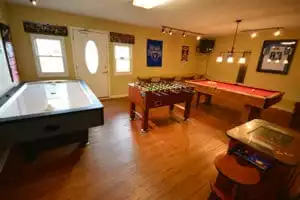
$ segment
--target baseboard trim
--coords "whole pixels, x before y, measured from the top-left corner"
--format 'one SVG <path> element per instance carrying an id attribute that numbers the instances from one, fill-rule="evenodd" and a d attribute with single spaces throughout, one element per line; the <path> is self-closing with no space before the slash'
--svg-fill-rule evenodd
<path id="1" fill-rule="evenodd" d="M 272 108 L 284 111 L 289 113 L 293 113 L 294 112 L 293 109 L 288 108 L 277 105 L 273 105 L 275 106 L 272 106 Z"/>
<path id="2" fill-rule="evenodd" d="M 120 95 L 112 95 L 108 98 L 113 99 L 121 98 L 128 97 L 128 94 L 124 94 Z"/>

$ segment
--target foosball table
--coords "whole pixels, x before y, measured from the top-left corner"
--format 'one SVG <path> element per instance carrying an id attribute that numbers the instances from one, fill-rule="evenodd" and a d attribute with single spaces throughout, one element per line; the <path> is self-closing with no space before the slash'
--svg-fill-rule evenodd
<path id="1" fill-rule="evenodd" d="M 181 82 L 173 81 L 163 81 L 155 82 L 143 81 L 139 81 L 139 82 L 127 84 L 129 85 L 129 98 L 131 102 L 130 105 L 130 117 L 133 121 L 135 119 L 136 111 L 136 104 L 142 109 L 142 132 L 146 132 L 148 130 L 149 108 L 156 108 L 164 106 L 169 106 L 170 111 L 172 112 L 174 108 L 174 104 L 185 103 L 184 118 L 185 120 L 189 118 L 190 111 L 191 107 L 191 103 L 193 98 L 194 93 L 194 89 L 186 84 Z"/>

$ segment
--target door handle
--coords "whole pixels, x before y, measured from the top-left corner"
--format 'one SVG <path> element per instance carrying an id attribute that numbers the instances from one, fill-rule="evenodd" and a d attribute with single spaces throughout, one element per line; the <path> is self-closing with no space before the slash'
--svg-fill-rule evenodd
<path id="1" fill-rule="evenodd" d="M 103 74 L 107 74 L 108 72 L 108 70 L 102 72 Z"/>

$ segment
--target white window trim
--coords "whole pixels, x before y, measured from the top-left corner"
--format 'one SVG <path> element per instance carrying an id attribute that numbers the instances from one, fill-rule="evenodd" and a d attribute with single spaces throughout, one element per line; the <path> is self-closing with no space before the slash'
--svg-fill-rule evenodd
<path id="1" fill-rule="evenodd" d="M 68 77 L 69 75 L 67 61 L 66 52 L 65 48 L 64 37 L 60 36 L 54 36 L 38 34 L 30 34 L 32 46 L 33 55 L 34 57 L 36 66 L 37 74 L 39 78 L 48 77 Z M 46 73 L 42 72 L 40 62 L 37 55 L 38 55 L 36 51 L 37 51 L 37 47 L 35 42 L 34 41 L 35 39 L 39 39 L 37 38 L 43 38 L 47 39 L 60 40 L 61 44 L 62 53 L 63 59 L 64 68 L 64 72 L 60 73 Z"/>
<path id="2" fill-rule="evenodd" d="M 133 45 L 131 44 L 117 43 L 113 43 L 113 54 L 114 70 L 114 75 L 116 76 L 131 75 L 132 75 L 133 67 L 133 60 L 132 53 Z M 115 46 L 121 46 L 130 47 L 130 59 L 131 57 L 130 64 L 130 72 L 117 72 L 116 69 L 117 65 L 116 67 L 115 49 Z"/>

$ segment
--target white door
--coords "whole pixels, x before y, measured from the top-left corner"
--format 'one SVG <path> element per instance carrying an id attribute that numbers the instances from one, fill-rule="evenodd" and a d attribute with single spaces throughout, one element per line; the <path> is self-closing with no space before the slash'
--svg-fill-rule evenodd
<path id="1" fill-rule="evenodd" d="M 96 32 L 84 30 L 77 29 L 73 29 L 72 33 L 73 35 L 73 49 L 75 66 L 76 78 L 83 80 L 86 82 L 97 97 L 109 97 L 108 82 L 108 34 L 106 33 Z"/>

